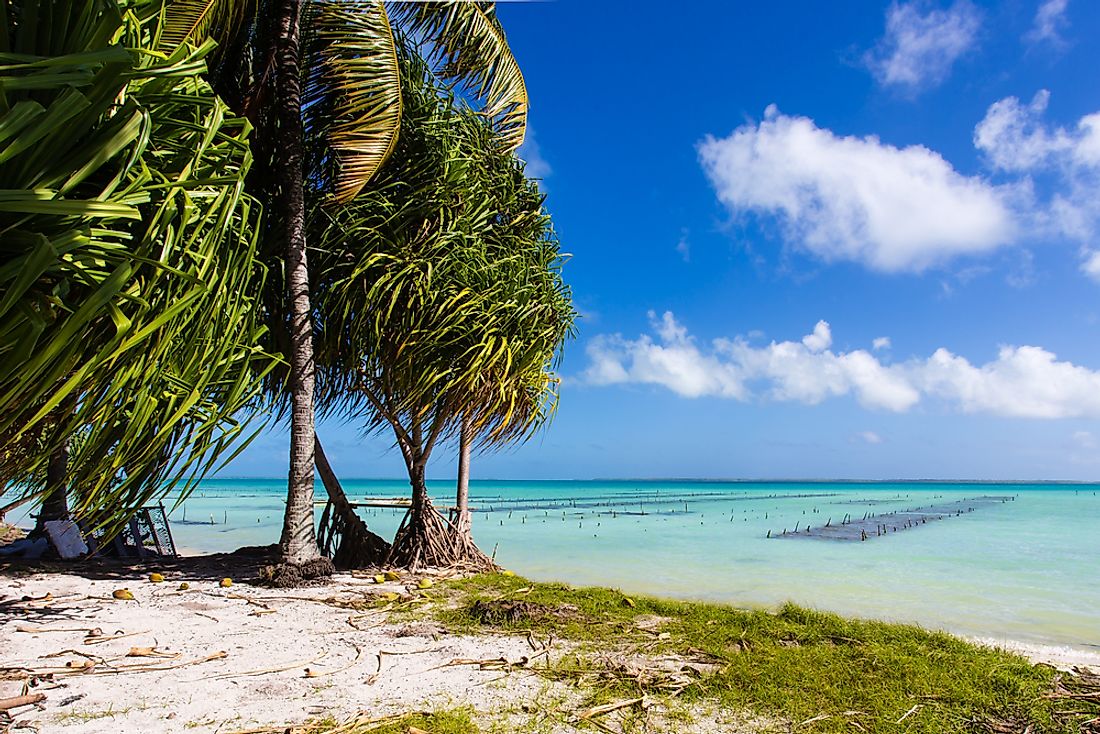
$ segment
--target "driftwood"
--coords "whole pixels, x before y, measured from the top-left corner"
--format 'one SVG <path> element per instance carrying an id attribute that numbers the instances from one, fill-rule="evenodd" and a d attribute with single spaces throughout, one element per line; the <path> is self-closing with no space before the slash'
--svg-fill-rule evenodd
<path id="1" fill-rule="evenodd" d="M 7 711 L 16 708 L 36 704 L 46 699 L 46 695 L 41 693 L 30 694 L 0 699 L 0 711 Z"/>

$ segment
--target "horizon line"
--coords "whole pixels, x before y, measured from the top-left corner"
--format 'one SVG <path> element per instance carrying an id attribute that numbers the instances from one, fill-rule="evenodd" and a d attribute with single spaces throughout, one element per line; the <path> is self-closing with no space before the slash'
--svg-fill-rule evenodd
<path id="1" fill-rule="evenodd" d="M 752 483 L 770 483 L 774 484 L 793 483 L 840 484 L 850 483 L 859 484 L 1051 484 L 1078 485 L 1100 485 L 1100 479 L 1026 479 L 932 478 L 819 478 L 809 477 L 777 478 L 740 478 L 642 477 L 543 478 L 495 477 L 486 477 L 477 479 L 471 478 L 471 482 L 496 482 L 519 481 L 542 482 L 640 482 L 721 483 L 741 484 Z M 215 476 L 206 479 L 225 480 L 247 480 L 281 482 L 287 481 L 285 477 L 257 476 Z M 343 477 L 341 481 L 365 481 L 408 482 L 408 477 Z M 454 481 L 454 477 L 428 478 L 428 482 Z"/>

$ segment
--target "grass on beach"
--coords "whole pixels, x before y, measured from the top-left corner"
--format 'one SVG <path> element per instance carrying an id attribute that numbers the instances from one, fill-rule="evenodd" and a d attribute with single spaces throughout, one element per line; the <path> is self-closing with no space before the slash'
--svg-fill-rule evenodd
<path id="1" fill-rule="evenodd" d="M 1060 674 L 1050 667 L 1033 665 L 1018 655 L 974 645 L 953 636 L 907 625 L 855 620 L 787 605 L 776 612 L 742 610 L 722 605 L 626 596 L 616 590 L 535 583 L 511 575 L 491 574 L 453 582 L 438 590 L 436 603 L 425 609 L 454 632 L 484 632 L 488 629 L 555 637 L 576 643 L 575 651 L 554 660 L 543 674 L 584 683 L 592 705 L 663 693 L 659 681 L 649 690 L 641 677 L 596 670 L 601 654 L 678 656 L 686 660 L 707 660 L 710 664 L 678 693 L 677 700 L 773 718 L 804 732 L 1025 732 L 1094 732 L 1100 704 L 1096 697 L 1052 698 Z"/>
<path id="2" fill-rule="evenodd" d="M 420 731 L 429 734 L 479 734 L 479 729 L 473 722 L 468 711 L 463 709 L 421 712 L 375 719 L 357 717 L 345 722 L 338 722 L 332 718 L 317 719 L 301 726 L 281 727 L 245 730 L 248 734 L 415 734 Z"/>

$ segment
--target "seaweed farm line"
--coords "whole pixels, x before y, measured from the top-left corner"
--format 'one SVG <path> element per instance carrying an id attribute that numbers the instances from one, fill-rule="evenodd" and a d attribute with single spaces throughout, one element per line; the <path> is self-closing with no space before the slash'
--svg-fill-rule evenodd
<path id="1" fill-rule="evenodd" d="M 867 511 L 860 519 L 853 519 L 850 513 L 846 513 L 837 524 L 833 524 L 831 516 L 823 526 L 812 527 L 808 522 L 800 532 L 798 522 L 790 532 L 785 528 L 778 535 L 769 530 L 767 538 L 806 538 L 849 541 L 864 541 L 876 537 L 888 536 L 901 530 L 916 528 L 926 525 L 929 520 L 937 521 L 960 516 L 988 506 L 1006 503 L 1015 500 L 1015 496 L 980 496 L 947 503 L 935 504 L 880 514 Z"/>
<path id="2" fill-rule="evenodd" d="M 902 483 L 602 481 L 475 481 L 470 484 L 475 536 L 479 545 L 505 567 L 536 580 L 619 587 L 625 592 L 773 607 L 788 601 L 856 616 L 914 622 L 971 635 L 1096 648 L 1100 643 L 1100 585 L 1096 583 L 1095 561 L 1100 555 L 1100 487 L 1092 485 Z M 171 514 L 176 545 L 191 552 L 220 551 L 278 542 L 286 489 L 284 480 L 207 480 Z M 351 500 L 406 497 L 406 480 L 343 480 Z M 359 513 L 375 533 L 391 538 L 405 512 L 403 507 L 362 507 Z M 428 489 L 439 506 L 454 504 L 454 481 L 430 481 Z M 852 533 L 856 542 L 775 542 L 777 533 L 802 538 Z M 880 542 L 858 542 L 862 532 Z"/>

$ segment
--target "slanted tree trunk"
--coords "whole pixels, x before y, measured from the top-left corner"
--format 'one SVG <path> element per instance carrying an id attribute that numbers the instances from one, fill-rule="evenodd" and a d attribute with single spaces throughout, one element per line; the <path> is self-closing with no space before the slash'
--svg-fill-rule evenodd
<path id="1" fill-rule="evenodd" d="M 317 469 L 327 493 L 334 513 L 339 515 L 341 522 L 341 537 L 332 559 L 336 568 L 343 569 L 362 568 L 383 563 L 390 549 L 390 543 L 369 530 L 366 523 L 355 512 L 329 462 L 319 438 L 315 436 L 315 454 Z"/>
<path id="2" fill-rule="evenodd" d="M 282 219 L 286 250 L 285 276 L 290 314 L 290 352 L 289 356 L 291 401 L 290 461 L 287 502 L 280 544 L 281 564 L 295 569 L 281 576 L 288 586 L 296 572 L 306 578 L 332 574 L 332 564 L 319 556 L 314 525 L 314 371 L 312 321 L 305 233 L 305 202 L 303 184 L 303 131 L 301 113 L 300 50 L 300 0 L 278 0 L 275 6 L 277 35 L 275 39 L 276 91 L 274 136 L 275 166 L 279 191 L 279 209 L 268 214 Z"/>
<path id="3" fill-rule="evenodd" d="M 455 521 L 451 529 L 451 538 L 453 546 L 454 563 L 470 565 L 480 569 L 492 569 L 495 564 L 477 547 L 472 534 L 472 519 L 469 507 L 469 479 L 472 445 L 474 438 L 474 429 L 468 415 L 464 414 L 459 439 L 459 457 Z"/>
<path id="4" fill-rule="evenodd" d="M 42 535 L 45 531 L 45 523 L 49 521 L 70 519 L 67 497 L 68 491 L 67 480 L 71 438 L 67 437 L 52 452 L 47 466 L 46 479 L 46 488 L 40 508 L 34 531 L 34 535 Z"/>

